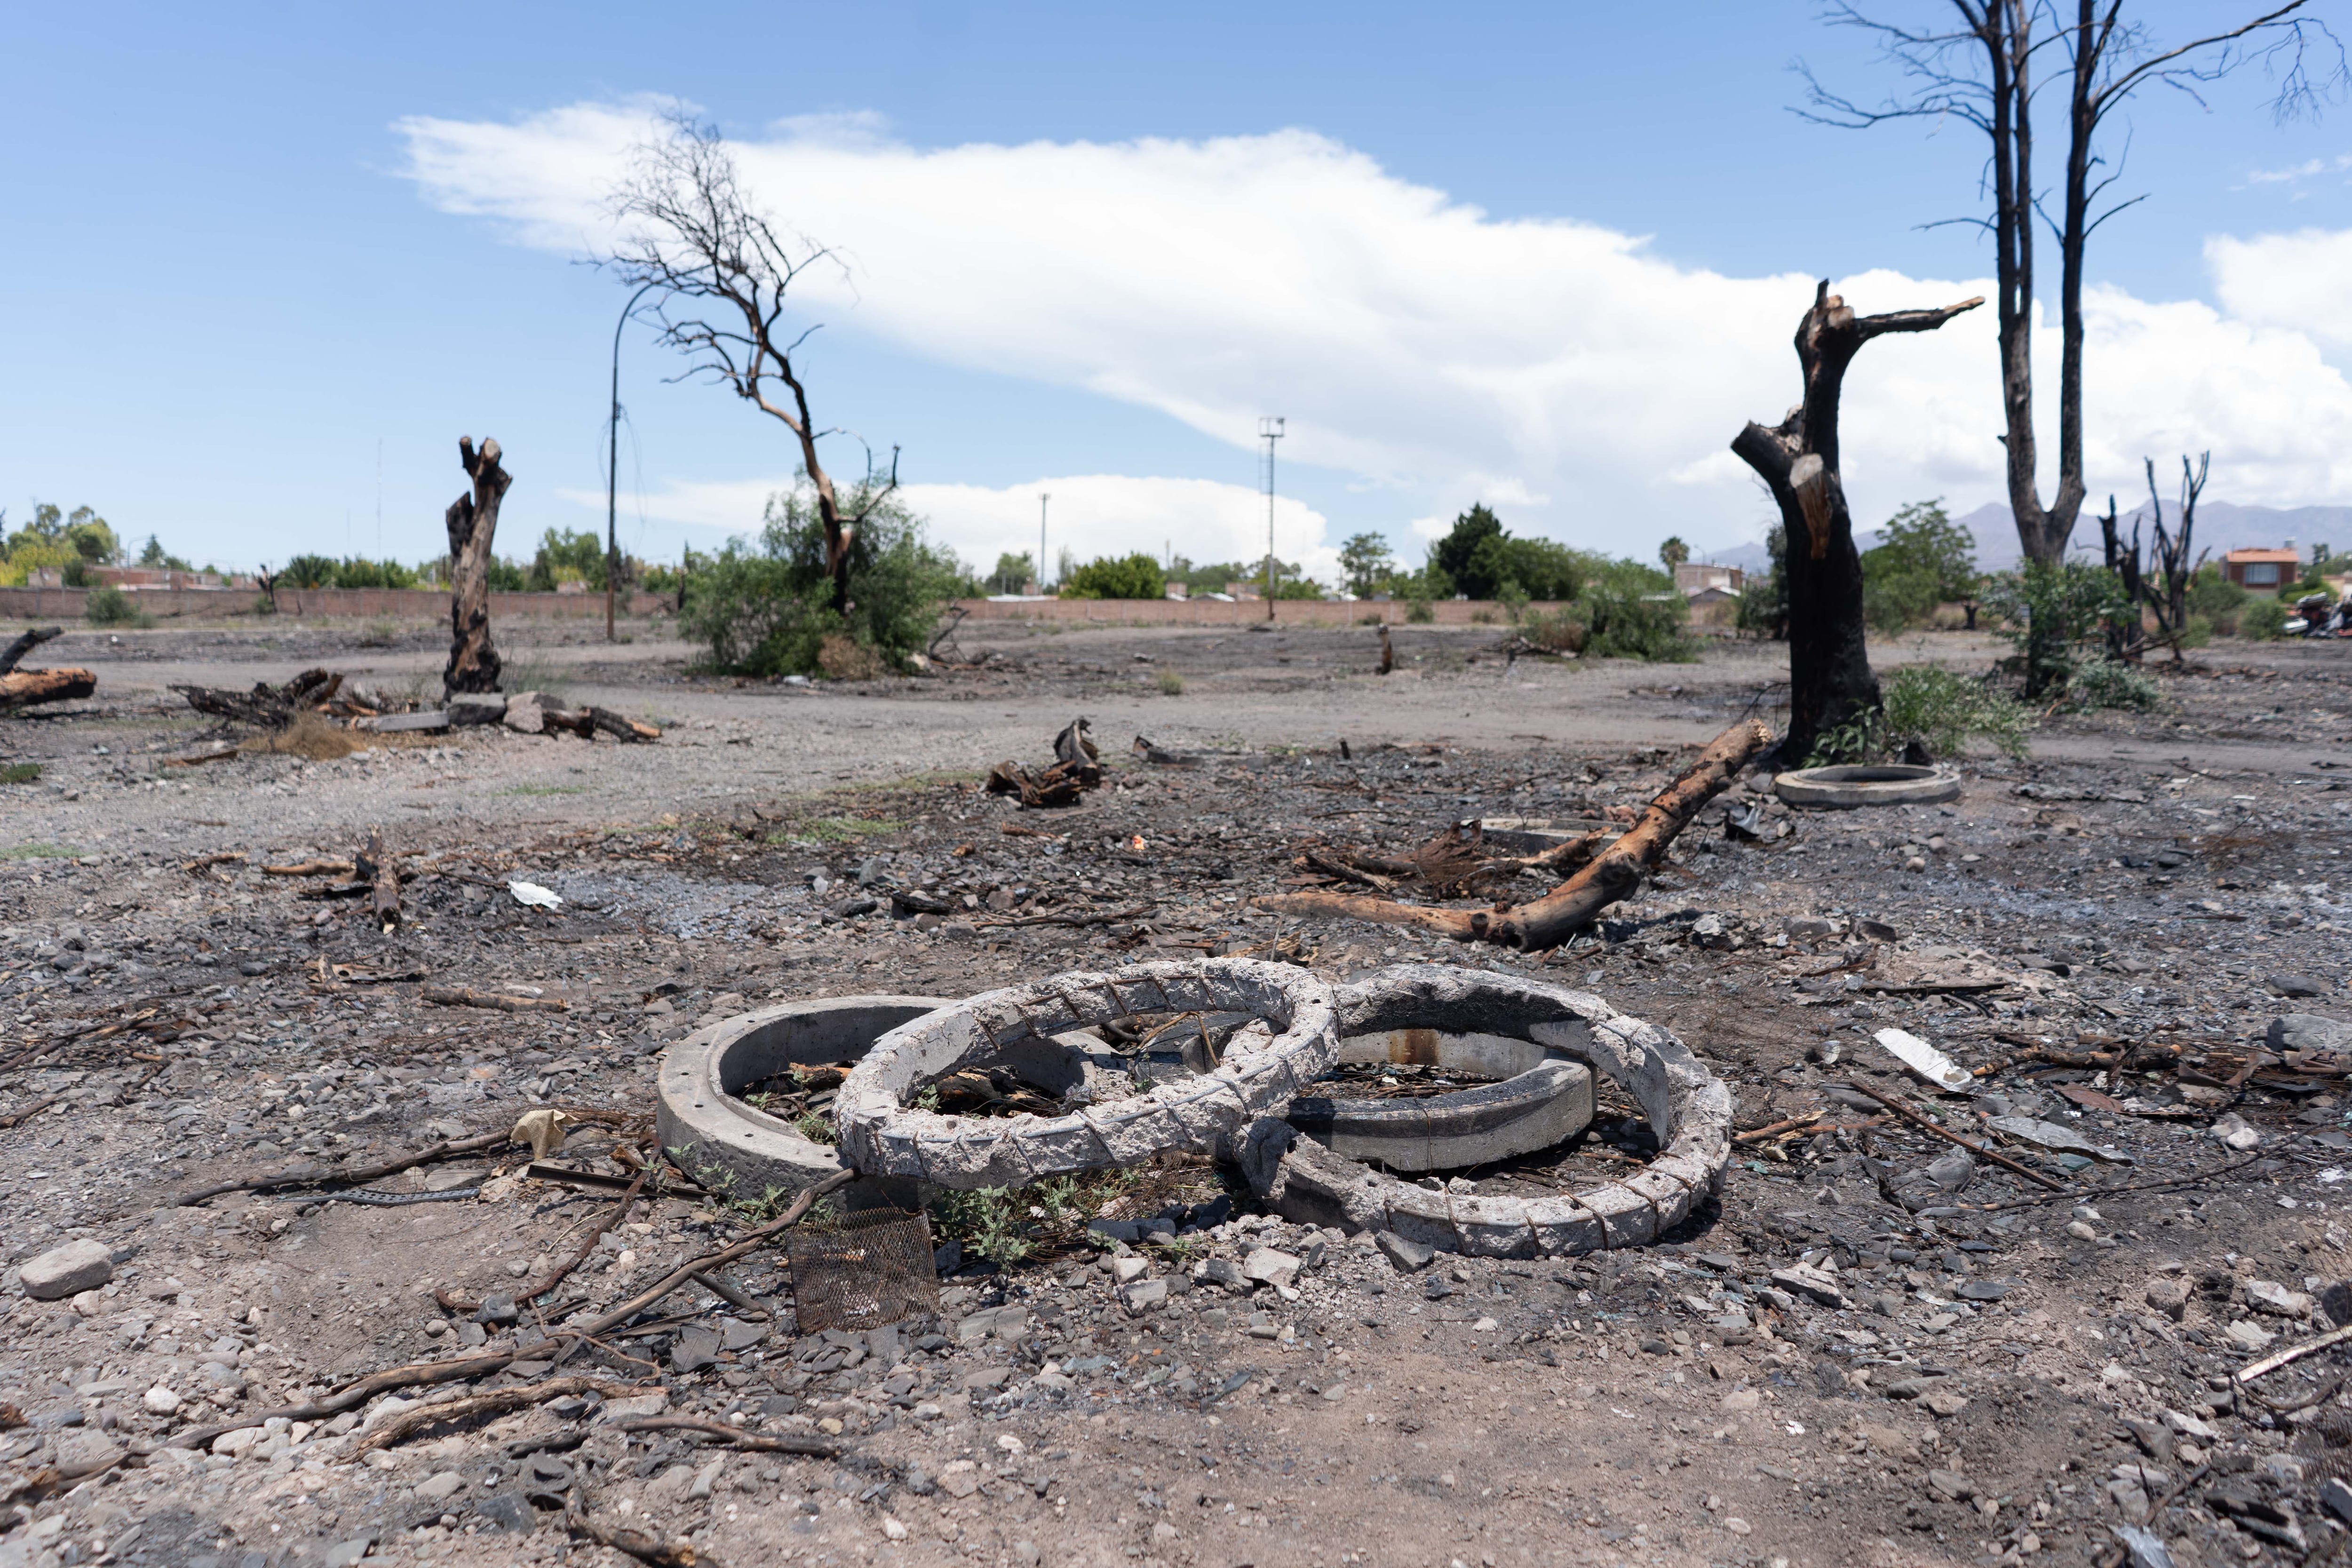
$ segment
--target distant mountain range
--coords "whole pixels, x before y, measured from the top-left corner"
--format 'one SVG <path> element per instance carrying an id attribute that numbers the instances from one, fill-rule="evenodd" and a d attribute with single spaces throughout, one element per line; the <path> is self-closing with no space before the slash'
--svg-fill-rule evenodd
<path id="1" fill-rule="evenodd" d="M 2313 506 L 2287 509 L 2250 506 L 2207 499 L 2199 506 L 2192 545 L 2216 559 L 2231 549 L 2283 546 L 2290 542 L 2307 558 L 2313 543 L 2325 543 L 2352 551 L 2352 506 Z M 1979 569 L 1995 572 L 2013 567 L 2021 557 L 2012 515 L 2006 504 L 1990 503 L 1954 520 L 1972 535 Z M 1769 552 L 1763 543 L 1713 552 L 1707 559 L 1758 573 L 1769 568 Z M 2073 552 L 2097 559 L 2103 552 L 2098 519 L 2086 510 L 2077 524 L 2072 542 Z M 2145 521 L 2148 509 L 2145 503 L 2122 516 L 2121 528 L 2127 539 L 2133 521 L 2141 521 L 2143 550 L 2152 547 L 2152 530 Z M 1856 532 L 1857 548 L 1866 551 L 1882 542 L 1877 530 Z M 2168 527 L 2178 521 L 2174 504 L 2168 499 L 2165 516 Z"/>

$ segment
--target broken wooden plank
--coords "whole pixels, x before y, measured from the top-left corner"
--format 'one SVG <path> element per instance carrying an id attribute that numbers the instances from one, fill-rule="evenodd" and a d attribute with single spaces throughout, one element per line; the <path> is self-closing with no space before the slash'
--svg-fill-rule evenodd
<path id="1" fill-rule="evenodd" d="M 559 998 L 526 997 L 477 991 L 469 987 L 425 986 L 420 994 L 425 1001 L 439 1005 L 472 1006 L 514 1013 L 535 1012 L 566 1012 L 570 1004 Z"/>

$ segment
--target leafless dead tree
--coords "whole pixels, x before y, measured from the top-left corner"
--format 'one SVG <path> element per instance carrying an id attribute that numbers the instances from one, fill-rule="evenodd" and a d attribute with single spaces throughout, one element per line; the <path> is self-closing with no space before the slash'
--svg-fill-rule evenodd
<path id="1" fill-rule="evenodd" d="M 2144 459 L 2149 489 L 2154 552 L 2143 566 L 2139 523 L 2136 521 L 2127 549 L 2121 541 L 2114 498 L 2101 521 L 2107 566 L 2116 574 L 2136 609 L 2143 604 L 2157 625 L 2157 641 L 2170 646 L 2176 663 L 2181 662 L 2188 619 L 2187 591 L 2207 552 L 2191 556 L 2195 512 L 2210 471 L 2210 451 L 2200 455 L 2194 465 L 2184 454 L 2176 529 L 2168 530 L 2151 459 Z M 2110 637 L 2110 655 L 2134 653 L 2142 640 L 2137 623 L 2128 627 L 2124 647 Z"/>
<path id="2" fill-rule="evenodd" d="M 1880 710 L 1883 699 L 1864 647 L 1864 580 L 1842 476 L 1838 416 L 1844 375 L 1861 346 L 1881 334 L 1931 331 L 1984 302 L 1979 296 L 1951 306 L 1857 317 L 1823 279 L 1794 336 L 1802 376 L 1802 401 L 1774 428 L 1748 422 L 1730 446 L 1769 488 L 1782 517 L 1791 681 L 1790 720 L 1780 751 L 1786 765 L 1801 766 L 1822 733 Z"/>
<path id="3" fill-rule="evenodd" d="M 851 547 L 859 523 L 898 486 L 896 450 L 887 476 L 868 475 L 856 512 L 845 513 L 818 452 L 820 438 L 839 432 L 816 426 L 803 380 L 791 359 L 816 327 L 787 338 L 786 309 L 791 288 L 812 266 L 838 263 L 832 251 L 800 236 L 783 237 L 742 186 L 733 157 L 715 130 L 681 118 L 669 121 L 665 134 L 635 148 L 630 172 L 611 199 L 625 235 L 604 263 L 627 288 L 654 287 L 661 342 L 688 355 L 692 365 L 678 380 L 702 375 L 724 385 L 791 430 L 817 499 L 835 612 L 847 610 Z"/>
<path id="4" fill-rule="evenodd" d="M 1810 77 L 1808 119 L 1856 129 L 1898 120 L 1959 121 L 1989 138 L 1990 216 L 1950 220 L 1979 227 L 1994 239 L 2009 492 L 2021 546 L 2028 558 L 2050 565 L 2061 561 L 2086 496 L 2083 452 L 2084 257 L 2090 235 L 2138 196 L 2105 203 L 2121 164 L 2110 169 L 2096 145 L 2104 122 L 2142 87 L 2159 82 L 2191 95 L 2249 62 L 2261 62 L 2280 84 L 2273 107 L 2284 118 L 2308 108 L 2347 78 L 2343 49 L 2324 24 L 2302 13 L 2308 0 L 2273 5 L 2250 19 L 2171 47 L 2158 47 L 2145 23 L 2126 18 L 2120 0 L 1948 0 L 1958 24 L 1948 28 L 1901 26 L 1840 0 L 1827 8 L 1828 21 L 1874 34 L 1907 89 L 1871 108 L 1829 91 Z M 2061 258 L 2058 485 L 2051 506 L 2042 504 L 2034 426 L 2031 341 L 2034 296 L 2034 229 L 2037 218 L 2053 232 Z M 2066 159 L 2058 216 L 2051 217 L 2032 177 L 2035 100 L 2045 62 L 2065 80 Z"/>

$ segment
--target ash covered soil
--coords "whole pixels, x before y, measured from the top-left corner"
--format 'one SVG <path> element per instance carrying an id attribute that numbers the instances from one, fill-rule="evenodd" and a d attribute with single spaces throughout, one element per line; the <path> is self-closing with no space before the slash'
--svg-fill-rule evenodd
<path id="1" fill-rule="evenodd" d="M 97 701 L 0 725 L 0 749 L 43 772 L 0 793 L 0 1564 L 629 1562 L 564 1531 L 564 1511 L 672 1539 L 719 1563 L 1689 1564 L 2113 1560 L 2139 1520 L 2184 1567 L 2332 1556 L 2346 1535 L 2322 1494 L 2352 1463 L 2337 1351 L 2235 1384 L 2232 1373 L 2329 1328 L 2326 1289 L 2345 1276 L 2346 900 L 2351 767 L 2339 654 L 2315 647 L 2200 654 L 2153 714 L 2053 717 L 2023 763 L 1972 758 L 1949 805 L 1795 813 L 1744 783 L 1682 836 L 1667 870 L 1589 938 L 1546 956 L 1432 944 L 1388 926 L 1258 916 L 1248 899 L 1325 881 L 1301 857 L 1316 845 L 1403 851 L 1464 816 L 1622 820 L 1742 710 L 1770 712 L 1777 649 L 1716 647 L 1696 666 L 1576 668 L 1486 654 L 1495 633 L 1401 629 L 1399 675 L 1376 678 L 1365 631 L 966 635 L 982 669 L 812 691 L 699 680 L 652 627 L 623 649 L 554 635 L 525 650 L 533 681 L 667 726 L 652 746 L 476 731 L 170 768 L 210 733 L 162 689 L 171 679 L 244 686 L 321 662 L 384 688 L 438 667 L 433 633 L 311 628 L 71 635 L 43 653 L 100 670 Z M 1410 959 L 1538 973 L 1675 1031 L 1734 1090 L 1744 1141 L 1720 1200 L 1662 1246 L 1567 1260 L 1421 1259 L 1262 1214 L 1229 1172 L 1182 1162 L 936 1216 L 941 1237 L 1030 1248 L 1007 1268 L 967 1260 L 930 1314 L 867 1334 L 800 1335 L 780 1254 L 763 1247 L 698 1285 L 565 1357 L 392 1397 L 443 1399 L 586 1376 L 593 1390 L 362 1447 L 399 1410 L 387 1400 L 178 1447 L 173 1436 L 324 1394 L 364 1373 L 524 1342 L 607 1310 L 766 1217 L 726 1195 L 646 1199 L 518 1322 L 439 1305 L 511 1293 L 572 1258 L 618 1195 L 523 1177 L 520 1148 L 425 1164 L 370 1186 L 423 1203 L 320 1202 L 334 1187 L 178 1198 L 294 1165 L 365 1165 L 555 1106 L 607 1110 L 555 1158 L 612 1173 L 611 1148 L 646 1152 L 657 1053 L 706 1023 L 770 1000 L 878 992 L 959 995 L 1045 973 L 1207 952 L 1290 956 L 1337 980 Z M 1610 1098 L 1574 1144 L 1439 1178 L 1489 1193 L 1573 1186 L 1644 1160 L 1648 1130 Z M 1055 730 L 1088 714 L 1109 774 L 1077 808 L 1023 812 L 977 787 L 996 761 L 1045 763 Z M 405 868 L 401 927 L 266 867 L 349 858 L 378 824 Z M 840 1445 L 832 1458 L 742 1451 L 624 1423 L 660 1413 Z M 1873 1042 L 1894 1026 L 1983 1071 L 1969 1093 L 1937 1094 Z M 88 1289 L 37 1300 L 24 1268 L 78 1241 Z M 1886 1111 L 1866 1086 L 2040 1174 L 2056 1192 Z M 1262 1248 L 1297 1261 L 1294 1283 L 1215 1282 Z M 428 984 L 530 1000 L 523 1013 L 426 1003 Z M 1880 656 L 1982 663 L 1982 645 L 1933 637 Z M 1138 1268 L 1168 1293 L 1138 1315 L 1114 1291 Z M 518 905 L 510 879 L 554 889 L 560 911 Z M 1723 816 L 1755 801 L 1760 840 L 1728 837 Z M 1130 755 L 1139 732 L 1187 763 Z"/>

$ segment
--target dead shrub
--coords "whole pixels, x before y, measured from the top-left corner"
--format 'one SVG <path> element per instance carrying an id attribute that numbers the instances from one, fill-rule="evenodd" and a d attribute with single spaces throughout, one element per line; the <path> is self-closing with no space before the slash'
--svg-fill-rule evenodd
<path id="1" fill-rule="evenodd" d="M 342 759 L 360 749 L 349 732 L 316 711 L 299 711 L 286 729 L 274 733 L 252 737 L 241 743 L 239 750 L 249 754 L 290 754 L 314 761 Z"/>
<path id="2" fill-rule="evenodd" d="M 885 673 L 885 666 L 880 657 L 871 648 L 843 634 L 828 634 L 822 639 L 818 658 L 819 668 L 827 678 L 845 680 L 876 679 Z"/>

